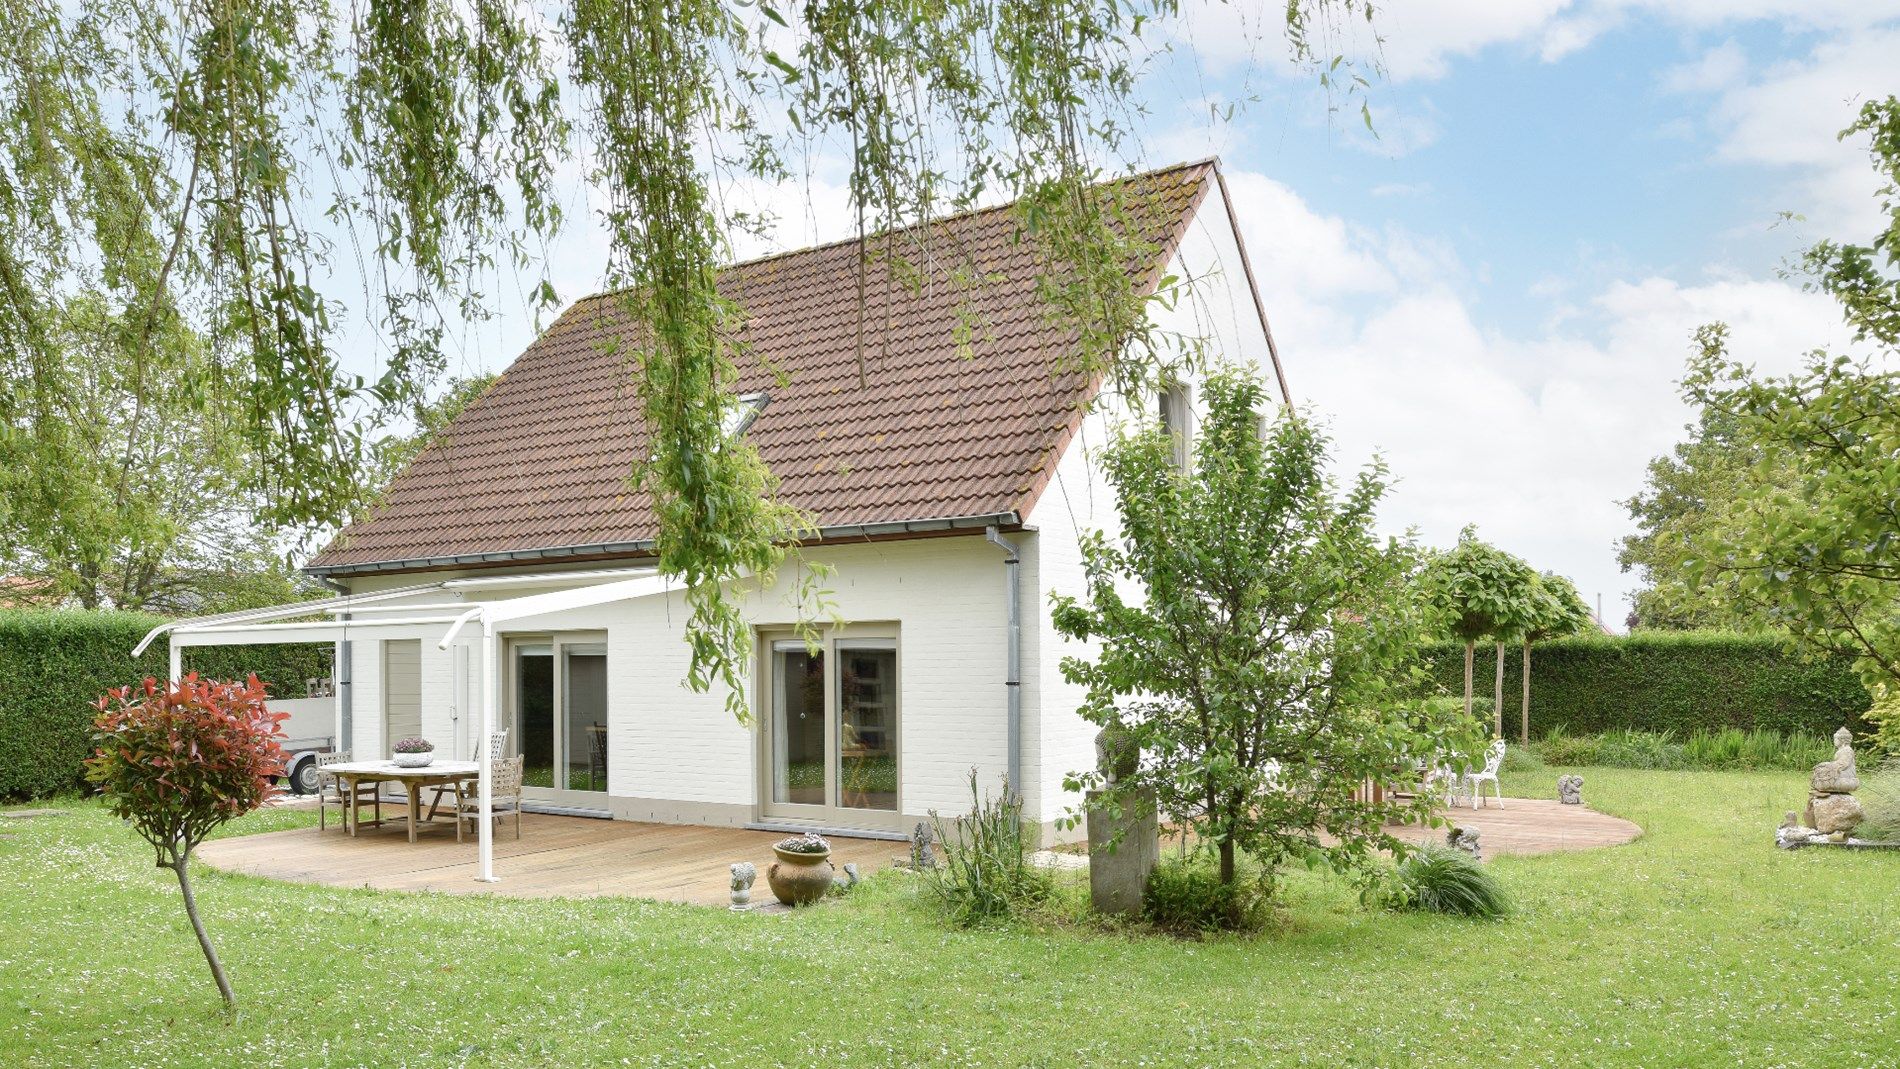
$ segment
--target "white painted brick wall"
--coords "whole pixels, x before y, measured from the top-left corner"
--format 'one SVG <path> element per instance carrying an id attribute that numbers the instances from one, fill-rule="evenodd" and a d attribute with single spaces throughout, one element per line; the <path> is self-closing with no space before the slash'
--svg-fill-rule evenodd
<path id="1" fill-rule="evenodd" d="M 1025 678 L 1034 678 L 1036 716 L 1032 742 L 1025 741 L 1025 750 L 1034 749 L 1033 778 L 1025 787 L 1026 808 L 1040 820 L 1052 821 L 1078 805 L 1080 798 L 1061 789 L 1064 774 L 1093 767 L 1095 726 L 1077 715 L 1086 691 L 1063 680 L 1059 665 L 1063 656 L 1088 656 L 1092 645 L 1071 642 L 1054 633 L 1049 602 L 1053 591 L 1081 598 L 1086 592 L 1079 546 L 1084 531 L 1101 530 L 1114 540 L 1120 529 L 1113 491 L 1090 455 L 1109 441 L 1116 422 L 1126 417 L 1126 408 L 1110 396 L 1090 415 L 1059 463 L 1053 479 L 1028 520 L 1036 528 L 1032 591 L 1033 619 L 1026 620 Z M 1246 285 L 1239 252 L 1219 190 L 1210 190 L 1169 270 L 1173 275 L 1196 280 L 1187 297 L 1172 310 L 1161 310 L 1156 319 L 1161 329 L 1209 338 L 1209 352 L 1257 369 L 1270 401 L 1278 402 L 1266 340 Z M 1196 382 L 1188 381 L 1197 417 L 1205 410 Z M 1269 251 L 1254 249 L 1249 254 L 1258 257 Z"/>

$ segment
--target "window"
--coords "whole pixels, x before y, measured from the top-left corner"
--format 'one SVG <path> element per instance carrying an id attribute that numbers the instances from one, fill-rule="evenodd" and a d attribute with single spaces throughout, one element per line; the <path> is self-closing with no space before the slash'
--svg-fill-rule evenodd
<path id="1" fill-rule="evenodd" d="M 763 816 L 814 820 L 856 827 L 896 827 L 899 813 L 899 737 L 901 729 L 899 652 L 895 629 L 858 625 L 848 632 L 830 631 L 814 647 L 788 635 L 766 636 L 762 696 Z"/>
<path id="2" fill-rule="evenodd" d="M 730 403 L 722 425 L 722 430 L 725 438 L 732 439 L 745 433 L 770 402 L 769 394 L 763 391 L 739 395 Z"/>
<path id="3" fill-rule="evenodd" d="M 1183 385 L 1174 383 L 1163 386 L 1158 393 L 1157 413 L 1160 426 L 1173 439 L 1174 463 L 1177 468 L 1183 471 L 1188 469 L 1192 443 L 1192 410 L 1188 389 Z"/>

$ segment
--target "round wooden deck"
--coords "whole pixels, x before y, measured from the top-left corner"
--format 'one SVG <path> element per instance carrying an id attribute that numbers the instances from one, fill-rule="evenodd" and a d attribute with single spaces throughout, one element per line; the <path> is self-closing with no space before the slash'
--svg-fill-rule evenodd
<path id="1" fill-rule="evenodd" d="M 411 844 L 400 821 L 351 839 L 332 826 L 328 831 L 305 828 L 216 840 L 201 845 L 195 856 L 215 868 L 262 877 L 332 886 L 531 897 L 627 896 L 712 905 L 726 904 L 730 864 L 751 860 L 760 873 L 752 895 L 755 907 L 773 901 L 764 877 L 772 856 L 770 846 L 782 833 L 526 814 L 519 840 L 510 821 L 495 838 L 495 869 L 501 883 L 477 883 L 475 842 L 457 843 L 451 824 L 422 825 L 418 842 Z M 1579 806 L 1567 806 L 1548 800 L 1509 798 L 1476 810 L 1460 807 L 1445 812 L 1451 822 L 1479 830 L 1484 856 L 1527 855 L 1610 846 L 1629 842 L 1642 833 L 1638 825 Z M 907 843 L 832 837 L 834 865 L 855 861 L 866 875 L 907 852 Z M 1410 827 L 1393 830 L 1403 839 L 1443 841 L 1444 829 Z"/>
<path id="2" fill-rule="evenodd" d="M 728 903 L 730 864 L 750 860 L 758 871 L 752 899 L 755 908 L 774 901 L 764 876 L 773 856 L 770 845 L 786 833 L 646 823 L 529 813 L 522 816 L 519 840 L 511 818 L 494 837 L 494 870 L 501 882 L 489 884 L 476 881 L 477 849 L 473 836 L 458 844 L 452 822 L 420 824 L 418 842 L 410 843 L 401 820 L 351 838 L 333 824 L 324 832 L 311 827 L 214 840 L 199 847 L 194 856 L 212 867 L 260 877 L 341 887 L 533 897 L 623 896 L 711 905 Z M 834 866 L 856 861 L 865 875 L 907 852 L 906 842 L 832 837 Z"/>
<path id="3" fill-rule="evenodd" d="M 1446 821 L 1479 831 L 1481 851 L 1485 857 L 1504 855 L 1532 855 L 1619 845 L 1632 841 L 1643 832 L 1637 824 L 1578 805 L 1564 805 L 1554 800 L 1506 798 L 1501 807 L 1494 799 L 1478 810 L 1461 805 L 1441 812 Z M 1445 829 L 1411 827 L 1394 830 L 1399 837 L 1412 841 L 1444 841 Z"/>

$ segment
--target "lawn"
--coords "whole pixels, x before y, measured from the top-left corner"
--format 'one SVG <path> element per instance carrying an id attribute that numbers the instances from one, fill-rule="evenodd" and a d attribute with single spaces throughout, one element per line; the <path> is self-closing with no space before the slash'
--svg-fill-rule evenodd
<path id="1" fill-rule="evenodd" d="M 1772 850 L 1772 826 L 1804 793 L 1802 775 L 1585 770 L 1591 803 L 1641 823 L 1647 835 L 1628 847 L 1493 863 L 1520 906 L 1503 924 L 1362 912 L 1347 887 L 1314 875 L 1294 880 L 1285 926 L 1269 936 L 1188 943 L 1053 927 L 953 933 L 930 917 L 908 877 L 892 873 L 831 908 L 774 917 L 620 900 L 530 902 L 324 890 L 201 871 L 199 894 L 243 1005 L 237 1019 L 224 1017 L 170 881 L 128 831 L 87 804 L 62 817 L 13 824 L 0 855 L 0 1065 L 585 1065 L 803 1066 L 876 1065 L 1892 1065 L 1900 1063 L 1900 856 Z M 1505 778 L 1507 792 L 1548 794 L 1553 770 Z M 305 816 L 273 812 L 248 819 L 244 831 L 286 826 Z"/>

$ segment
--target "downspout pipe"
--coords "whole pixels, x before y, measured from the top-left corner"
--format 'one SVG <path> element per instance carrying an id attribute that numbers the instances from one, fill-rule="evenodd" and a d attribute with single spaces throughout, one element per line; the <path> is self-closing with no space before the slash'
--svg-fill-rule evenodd
<path id="1" fill-rule="evenodd" d="M 1019 550 L 1015 544 L 1002 536 L 998 527 L 993 525 L 985 527 L 985 538 L 1005 553 L 1006 640 L 1007 750 L 1008 793 L 1017 798 L 1022 796 L 1021 730 L 1021 625 L 1020 602 L 1021 583 Z"/>

